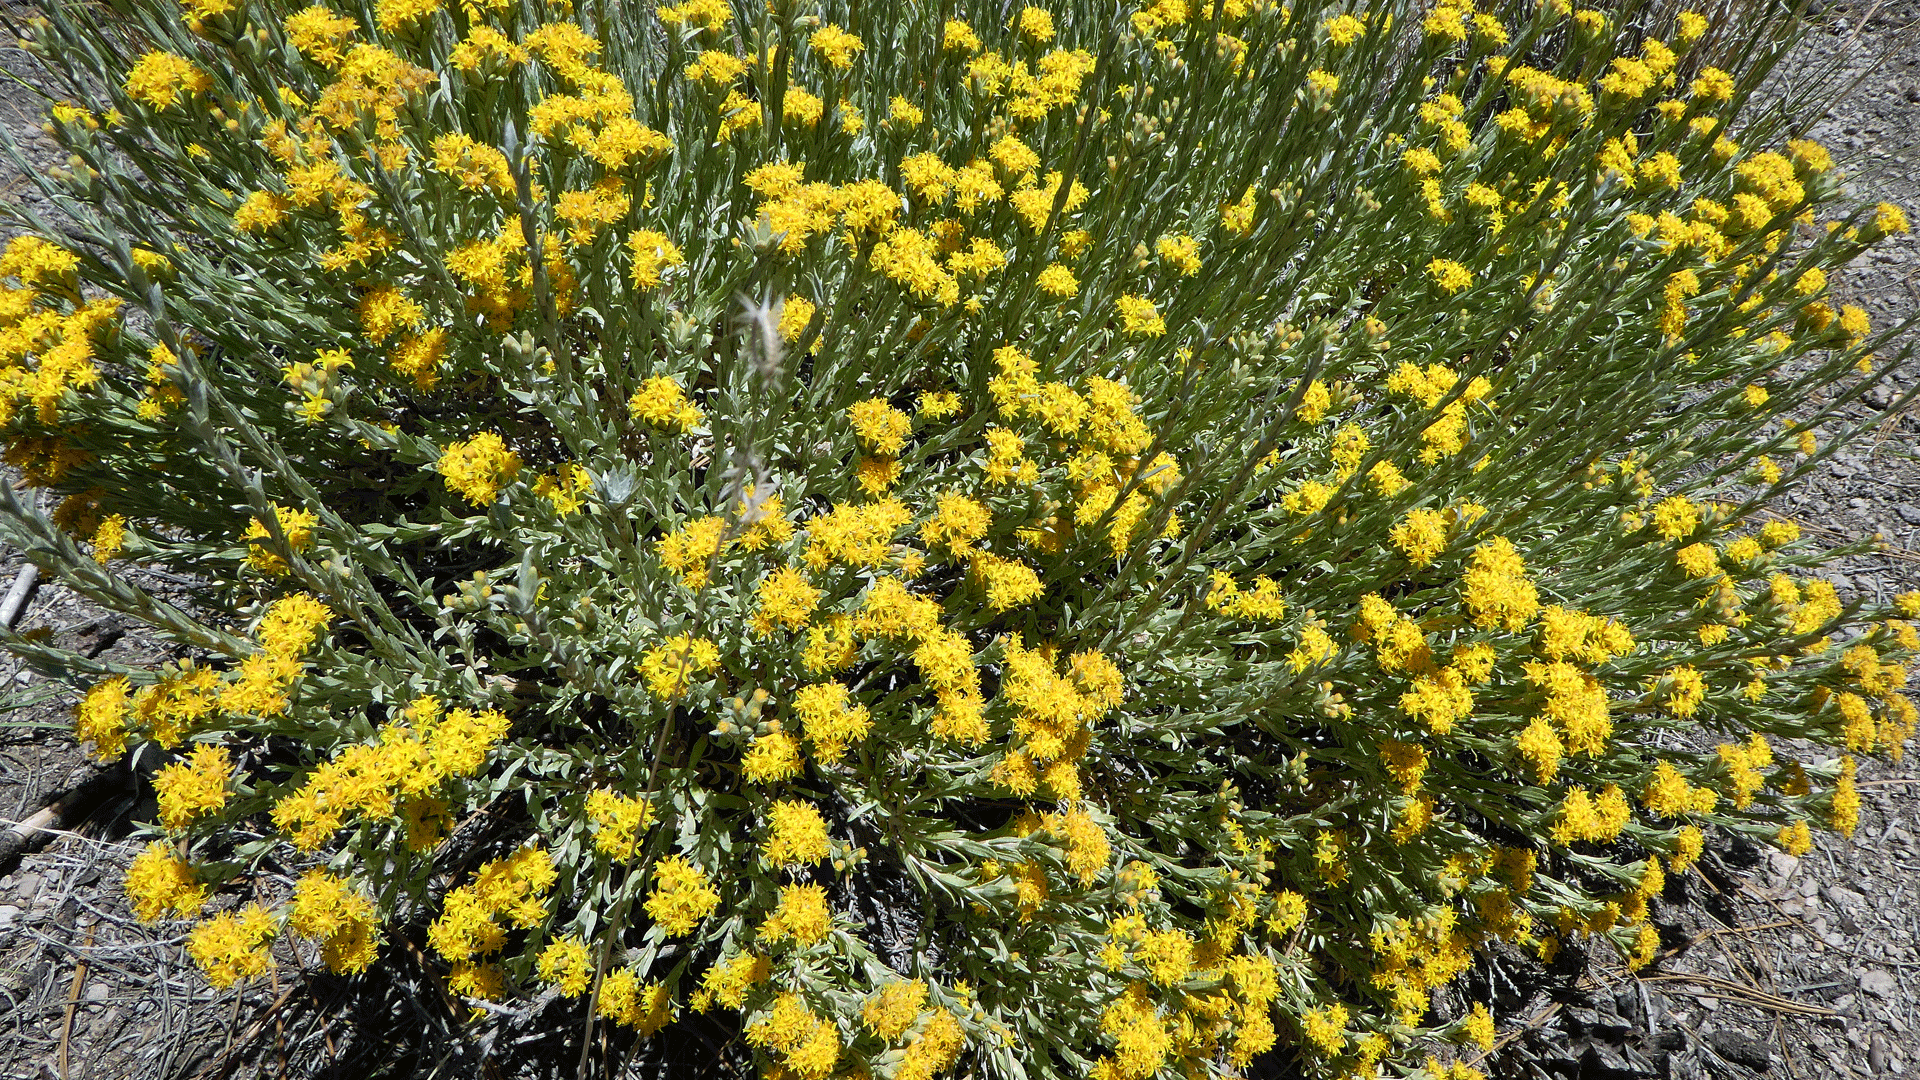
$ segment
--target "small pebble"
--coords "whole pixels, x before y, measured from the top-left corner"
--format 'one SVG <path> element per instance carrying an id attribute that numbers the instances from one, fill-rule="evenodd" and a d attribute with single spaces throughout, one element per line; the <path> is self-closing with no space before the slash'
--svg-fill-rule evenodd
<path id="1" fill-rule="evenodd" d="M 1800 859 L 1785 852 L 1776 851 L 1769 854 L 1771 872 L 1776 882 L 1783 882 L 1791 878 L 1798 869 L 1800 864 Z"/>
<path id="2" fill-rule="evenodd" d="M 14 879 L 12 889 L 14 897 L 17 903 L 24 905 L 31 903 L 39 891 L 41 880 L 41 874 L 28 872 L 17 875 Z"/>
<path id="3" fill-rule="evenodd" d="M 1859 985 L 1862 990 L 1883 999 L 1891 998 L 1897 989 L 1897 982 L 1892 973 L 1884 969 L 1870 968 L 1861 972 L 1859 976 Z"/>

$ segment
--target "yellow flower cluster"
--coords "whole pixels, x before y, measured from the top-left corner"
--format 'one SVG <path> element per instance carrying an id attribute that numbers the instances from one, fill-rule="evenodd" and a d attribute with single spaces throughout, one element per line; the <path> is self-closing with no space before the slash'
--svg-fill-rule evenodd
<path id="1" fill-rule="evenodd" d="M 559 937 L 551 940 L 539 955 L 535 968 L 536 977 L 552 986 L 565 997 L 578 997 L 588 992 L 592 978 L 590 970 L 591 958 L 586 944 L 576 937 Z"/>
<path id="2" fill-rule="evenodd" d="M 124 87 L 132 97 L 157 110 L 165 110 L 183 102 L 189 95 L 207 93 L 213 86 L 211 77 L 183 56 L 162 51 L 150 51 L 141 56 L 127 74 Z"/>
<path id="3" fill-rule="evenodd" d="M 499 952 L 506 944 L 506 926 L 523 929 L 539 924 L 549 914 L 545 898 L 558 876 L 550 855 L 538 847 L 525 847 L 506 857 L 484 863 L 475 874 L 473 880 L 448 892 L 441 913 L 428 927 L 428 944 L 448 961 L 467 962 Z"/>
<path id="4" fill-rule="evenodd" d="M 442 716 L 438 702 L 428 697 L 416 702 L 409 711 L 412 724 L 389 724 L 380 729 L 377 744 L 355 743 L 311 772 L 303 785 L 277 801 L 271 812 L 272 823 L 301 850 L 316 850 L 352 820 L 378 821 L 399 818 L 404 828 L 404 842 L 414 850 L 426 850 L 439 840 L 439 825 L 446 812 L 434 793 L 450 778 L 469 776 L 479 771 L 510 728 L 510 720 L 497 710 L 478 713 L 458 708 Z"/>
<path id="5" fill-rule="evenodd" d="M 691 687 L 695 677 L 711 673 L 719 667 L 720 659 L 718 650 L 710 640 L 683 633 L 669 638 L 645 654 L 640 665 L 640 672 L 650 692 L 659 699 L 670 700 L 683 696 Z"/>
<path id="6" fill-rule="evenodd" d="M 1631 808 L 1620 786 L 1609 784 L 1596 796 L 1583 787 L 1576 786 L 1569 789 L 1550 830 L 1551 838 L 1558 844 L 1570 844 L 1576 840 L 1607 841 L 1616 838 L 1631 818 Z"/>
<path id="7" fill-rule="evenodd" d="M 196 926 L 188 935 L 187 948 L 190 955 L 214 987 L 224 989 L 244 978 L 264 974 L 271 964 L 270 943 L 277 931 L 276 921 L 272 913 L 261 904 L 247 904 L 238 912 L 224 912 Z"/>
<path id="8" fill-rule="evenodd" d="M 304 874 L 296 884 L 286 927 L 298 935 L 317 939 L 321 947 L 322 962 L 334 973 L 351 974 L 364 971 L 375 958 L 378 939 L 373 901 L 356 890 L 344 879 L 317 868 Z"/>
<path id="9" fill-rule="evenodd" d="M 865 705 L 849 702 L 848 688 L 837 681 L 803 687 L 793 697 L 793 708 L 808 741 L 812 743 L 815 756 L 821 762 L 831 764 L 843 756 L 849 744 L 865 738 L 873 726 L 871 713 Z"/>
<path id="10" fill-rule="evenodd" d="M 767 836 L 761 847 L 761 855 L 769 864 L 780 866 L 817 863 L 827 858 L 831 849 L 827 826 L 818 809 L 813 804 L 797 800 L 776 801 L 769 809 Z"/>
<path id="11" fill-rule="evenodd" d="M 231 757 L 225 747 L 201 745 L 185 760 L 164 766 L 154 774 L 153 781 L 161 823 L 170 831 L 183 830 L 196 818 L 220 812 L 230 796 L 227 787 L 232 767 Z"/>
<path id="12" fill-rule="evenodd" d="M 696 1012 L 706 1012 L 714 1005 L 737 1009 L 743 1005 L 749 992 L 756 986 L 766 981 L 771 972 L 771 966 L 767 957 L 744 952 L 730 959 L 715 962 L 702 977 L 700 990 L 695 993 L 691 1003 Z"/>
<path id="13" fill-rule="evenodd" d="M 269 527 L 258 517 L 251 519 L 243 538 L 248 544 L 247 566 L 265 574 L 283 577 L 290 573 L 290 566 L 282 555 L 273 550 L 274 544 Z M 319 517 L 314 512 L 275 505 L 274 518 L 286 550 L 294 554 L 302 554 L 312 549 Z"/>
<path id="14" fill-rule="evenodd" d="M 456 442 L 444 448 L 437 466 L 448 487 L 477 507 L 487 506 L 495 500 L 502 488 L 514 481 L 521 467 L 521 460 L 497 433 L 484 432 L 466 440 Z"/>
<path id="15" fill-rule="evenodd" d="M 621 1025 L 634 1028 L 643 1036 L 654 1034 L 672 1020 L 672 996 L 667 986 L 659 982 L 645 982 L 630 968 L 622 968 L 608 974 L 601 984 L 598 1013 Z"/>
<path id="16" fill-rule="evenodd" d="M 1124 676 L 1104 655 L 1091 650 L 1072 654 L 1063 673 L 1056 652 L 1050 646 L 1027 650 L 1018 634 L 1004 640 L 1006 658 L 1000 697 L 1014 710 L 1010 745 L 994 769 L 994 780 L 1023 797 L 1030 796 L 1043 784 L 1063 803 L 1080 798 L 1082 783 L 1077 764 L 1091 746 L 1093 725 L 1121 702 L 1125 693 Z"/>
<path id="17" fill-rule="evenodd" d="M 758 940 L 765 946 L 775 946 L 789 938 L 801 946 L 816 944 L 824 939 L 831 928 L 832 916 L 824 887 L 817 885 L 788 885 L 781 888 L 779 901 L 774 911 L 759 927 Z"/>
<path id="18" fill-rule="evenodd" d="M 1232 617 L 1252 621 L 1276 622 L 1284 619 L 1287 610 L 1277 582 L 1265 575 L 1256 575 L 1249 589 L 1242 590 L 1227 573 L 1216 571 L 1213 575 L 1210 589 L 1205 599 L 1207 607 Z"/>
<path id="19" fill-rule="evenodd" d="M 162 841 L 155 841 L 148 844 L 132 862 L 125 877 L 124 888 L 136 915 L 142 922 L 153 922 L 169 912 L 188 917 L 197 912 L 210 896 L 210 886 L 198 881 L 190 864 L 176 855 L 170 845 Z"/>
<path id="20" fill-rule="evenodd" d="M 587 796 L 585 807 L 587 815 L 597 828 L 592 841 L 597 850 L 617 860 L 631 860 L 638 855 L 642 839 L 654 820 L 653 804 L 649 799 L 626 796 L 606 789 L 596 789 Z"/>
<path id="21" fill-rule="evenodd" d="M 777 1052 L 785 1067 L 804 1080 L 823 1080 L 831 1074 L 843 1049 L 835 1023 L 812 1012 L 796 993 L 786 992 L 776 998 L 768 1012 L 746 1028 L 745 1037 L 749 1044 Z"/>
<path id="22" fill-rule="evenodd" d="M 683 935 L 692 931 L 720 902 L 720 894 L 712 887 L 707 873 L 683 857 L 675 855 L 660 859 L 652 868 L 654 885 L 644 905 L 647 915 L 669 935 Z"/>

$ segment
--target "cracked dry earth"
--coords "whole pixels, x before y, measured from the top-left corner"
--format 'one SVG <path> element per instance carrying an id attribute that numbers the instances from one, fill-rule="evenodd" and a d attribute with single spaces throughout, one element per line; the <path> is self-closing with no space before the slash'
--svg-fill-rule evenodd
<path id="1" fill-rule="evenodd" d="M 1487 1064 L 1497 1075 L 1532 1079 L 1920 1077 L 1920 773 L 1875 763 L 1862 766 L 1862 824 L 1851 841 L 1828 836 L 1804 859 L 1719 837 L 1698 874 L 1672 881 L 1654 913 L 1666 947 L 1660 962 L 1632 976 L 1600 957 L 1569 953 L 1551 970 L 1505 955 L 1480 966 L 1441 1007 L 1458 1007 L 1460 995 L 1495 1002 L 1503 1021 L 1502 1052 Z M 214 992 L 184 960 L 177 926 L 143 927 L 129 917 L 118 884 L 135 847 L 125 836 L 154 811 L 145 790 L 91 764 L 64 728 L 74 697 L 0 662 L 0 818 L 16 822 L 76 789 L 93 809 L 75 829 L 13 863 L 0 860 L 0 1080 L 251 1075 L 352 1076 L 369 1030 L 406 1026 L 418 986 L 370 995 L 328 979 L 287 976 L 232 992 Z M 1892 201 L 1920 213 L 1920 2 L 1830 5 L 1785 68 L 1786 78 L 1821 80 L 1836 96 L 1809 132 L 1833 150 L 1857 199 Z M 1833 576 L 1842 596 L 1881 599 L 1920 586 L 1920 408 L 1914 404 L 1830 460 L 1819 479 L 1781 507 L 1816 538 L 1835 545 L 1879 535 L 1883 550 L 1842 560 Z M 152 665 L 167 654 L 130 625 L 55 585 L 40 587 L 20 626 L 48 628 L 59 642 L 100 657 Z M 1865 306 L 1878 326 L 1896 324 L 1920 307 L 1920 233 L 1880 245 L 1834 283 L 1843 300 Z M 0 118 L 39 169 L 59 163 L 56 149 L 40 135 L 31 57 L 0 42 L 0 67 L 26 81 L 0 80 Z M 193 581 L 147 574 L 140 583 L 171 602 L 190 605 Z M 23 175 L 0 162 L 0 201 L 38 201 Z M 1885 408 L 1920 379 L 1911 369 L 1859 407 Z M 393 1074 L 426 1073 L 432 1058 L 402 1057 Z M 0 551 L 0 588 L 15 577 L 18 554 Z M 282 955 L 285 972 L 298 973 L 301 957 Z"/>

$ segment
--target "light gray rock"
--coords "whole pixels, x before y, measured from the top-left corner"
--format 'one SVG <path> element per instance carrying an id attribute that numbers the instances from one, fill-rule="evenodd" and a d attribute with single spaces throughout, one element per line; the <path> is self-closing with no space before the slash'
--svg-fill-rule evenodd
<path id="1" fill-rule="evenodd" d="M 1897 991 L 1898 987 L 1897 981 L 1892 973 L 1884 969 L 1870 967 L 1859 974 L 1859 985 L 1862 991 L 1883 999 L 1891 998 Z"/>

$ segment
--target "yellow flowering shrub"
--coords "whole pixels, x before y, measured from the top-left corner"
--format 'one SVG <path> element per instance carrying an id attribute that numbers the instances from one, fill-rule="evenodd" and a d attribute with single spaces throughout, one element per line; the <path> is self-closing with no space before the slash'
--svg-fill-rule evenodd
<path id="1" fill-rule="evenodd" d="M 1845 207 L 1826 151 L 1741 108 L 1775 50 L 1734 48 L 1735 72 L 1687 64 L 1706 19 L 1631 31 L 1554 1 L 1505 8 L 1253 0 L 865 6 L 814 0 L 620 7 L 529 0 L 143 4 L 140 52 L 106 40 L 101 20 L 57 0 L 23 32 L 73 93 L 46 121 L 70 164 L 36 180 L 75 224 L 35 223 L 0 254 L 0 444 L 49 509 L 0 488 L 0 535 L 73 590 L 178 646 L 178 661 L 134 669 L 8 634 L 5 646 L 78 690 L 75 731 L 103 757 L 150 755 L 158 818 L 125 883 L 139 917 L 195 919 L 186 947 L 216 985 L 266 974 L 278 938 L 310 941 L 333 972 L 368 973 L 405 937 L 460 997 L 563 998 L 578 1029 L 632 1041 L 721 1009 L 769 1076 L 1162 1078 L 1232 1073 L 1277 1050 L 1316 1075 L 1476 1075 L 1460 1054 L 1492 1045 L 1501 1019 L 1480 1006 L 1441 1024 L 1431 1000 L 1495 940 L 1544 958 L 1581 941 L 1642 965 L 1658 950 L 1647 905 L 1723 831 L 1805 852 L 1818 828 L 1852 829 L 1861 755 L 1899 755 L 1916 722 L 1905 688 L 1920 595 L 1848 605 L 1794 525 L 1759 513 L 1851 434 L 1835 412 L 1894 365 L 1862 313 L 1828 301 L 1839 268 L 1908 220 L 1897 206 Z M 212 583 L 194 611 L 159 601 L 123 571 L 137 562 Z M 290 896 L 248 887 L 266 855 L 300 870 Z"/>

